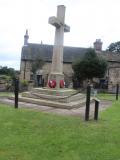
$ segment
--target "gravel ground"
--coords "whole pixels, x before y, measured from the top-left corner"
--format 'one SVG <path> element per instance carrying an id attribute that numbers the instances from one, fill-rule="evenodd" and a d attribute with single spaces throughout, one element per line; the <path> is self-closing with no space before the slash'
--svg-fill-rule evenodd
<path id="1" fill-rule="evenodd" d="M 19 102 L 18 104 L 19 108 L 25 108 L 29 109 L 43 112 L 47 113 L 51 113 L 60 115 L 75 116 L 79 116 L 84 118 L 85 114 L 85 108 L 86 108 L 84 104 L 83 106 L 79 108 L 67 109 L 56 108 L 52 107 L 39 105 L 28 103 L 23 102 Z M 103 111 L 104 110 L 112 105 L 112 101 L 111 101 L 104 100 L 100 101 L 99 107 L 99 111 Z M 14 101 L 9 99 L 5 97 L 0 97 L 0 104 L 7 104 L 13 107 L 14 107 Z M 94 115 L 95 103 L 92 102 L 90 106 L 90 117 L 93 117 Z"/>

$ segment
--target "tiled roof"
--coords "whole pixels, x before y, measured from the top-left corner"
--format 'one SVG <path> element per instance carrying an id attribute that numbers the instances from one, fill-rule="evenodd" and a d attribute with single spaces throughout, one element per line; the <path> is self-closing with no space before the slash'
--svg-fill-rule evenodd
<path id="1" fill-rule="evenodd" d="M 41 44 L 35 44 L 29 43 L 28 45 L 24 46 L 23 46 L 21 55 L 21 59 L 24 60 L 34 60 L 38 58 L 38 57 L 44 60 L 45 61 L 51 62 L 52 60 L 53 49 L 53 45 Z M 64 61 L 66 63 L 71 63 L 76 60 L 79 59 L 83 58 L 87 50 L 87 48 L 73 47 L 64 46 L 63 62 Z M 120 62 L 120 55 L 116 53 L 114 53 L 102 51 L 103 52 L 99 52 L 98 55 L 103 57 L 108 61 L 113 61 Z"/>
<path id="2" fill-rule="evenodd" d="M 21 59 L 28 60 L 34 60 L 38 57 L 42 58 L 45 61 L 52 61 L 53 47 L 52 45 L 38 44 L 33 44 L 29 43 L 27 46 L 23 46 L 21 55 Z M 68 47 L 64 46 L 66 47 L 64 47 L 63 60 L 65 62 L 72 62 L 77 59 L 79 58 L 79 59 L 83 57 L 87 49 L 87 48 L 70 47 Z"/>

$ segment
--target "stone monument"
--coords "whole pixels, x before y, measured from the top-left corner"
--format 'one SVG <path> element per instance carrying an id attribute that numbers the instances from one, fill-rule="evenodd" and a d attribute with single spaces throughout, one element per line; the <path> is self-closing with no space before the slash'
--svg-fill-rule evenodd
<path id="1" fill-rule="evenodd" d="M 64 80 L 63 69 L 63 48 L 64 36 L 64 32 L 68 32 L 70 31 L 70 27 L 66 25 L 64 21 L 65 21 L 65 7 L 64 5 L 60 5 L 58 6 L 57 7 L 57 17 L 50 17 L 49 19 L 49 23 L 54 26 L 55 26 L 56 29 L 55 34 L 55 38 L 53 50 L 52 64 L 51 68 L 51 72 L 49 76 L 48 81 L 55 79 L 54 80 L 56 81 L 56 85 L 55 88 L 58 89 L 60 88 L 60 81 L 63 80 Z"/>
<path id="2" fill-rule="evenodd" d="M 43 88 L 34 88 L 29 92 L 24 92 L 19 98 L 20 101 L 24 101 L 26 102 L 55 107 L 61 108 L 65 108 L 69 109 L 71 108 L 80 107 L 81 104 L 85 103 L 85 95 L 77 92 L 79 91 L 72 89 L 64 88 L 64 84 L 63 86 L 61 86 L 61 82 L 64 82 L 63 67 L 63 46 L 64 36 L 64 32 L 68 32 L 70 31 L 70 27 L 65 24 L 65 6 L 63 5 L 59 5 L 57 8 L 57 17 L 50 17 L 49 19 L 49 23 L 54 26 L 55 26 L 56 29 L 55 34 L 55 40 L 53 50 L 53 54 L 52 61 L 51 70 L 50 74 L 48 78 L 48 86 Z M 53 83 L 52 85 L 50 84 Z"/>

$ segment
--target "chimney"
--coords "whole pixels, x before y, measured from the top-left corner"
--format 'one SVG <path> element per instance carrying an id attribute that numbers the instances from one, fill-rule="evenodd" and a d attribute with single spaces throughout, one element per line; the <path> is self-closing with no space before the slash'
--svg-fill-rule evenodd
<path id="1" fill-rule="evenodd" d="M 29 36 L 28 35 L 28 30 L 26 30 L 26 34 L 24 36 L 24 45 L 27 45 L 28 43 Z"/>
<path id="2" fill-rule="evenodd" d="M 96 41 L 94 43 L 94 47 L 95 51 L 102 51 L 102 46 L 103 42 L 102 44 L 101 39 L 96 39 Z"/>

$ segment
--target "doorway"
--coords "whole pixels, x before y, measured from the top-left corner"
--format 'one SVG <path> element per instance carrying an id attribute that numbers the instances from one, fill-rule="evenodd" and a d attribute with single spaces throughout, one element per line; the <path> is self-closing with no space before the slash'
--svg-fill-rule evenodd
<path id="1" fill-rule="evenodd" d="M 43 86 L 42 82 L 43 84 L 43 80 L 42 75 L 37 75 L 37 86 L 43 87 L 41 86 Z"/>

